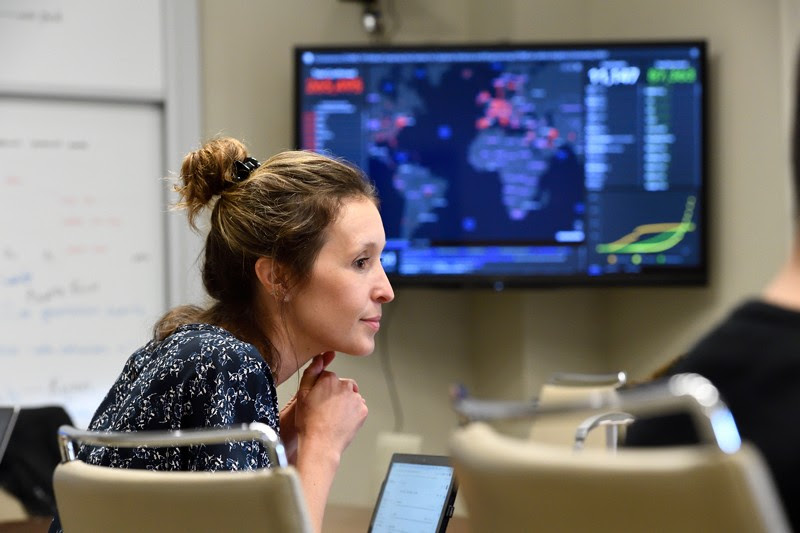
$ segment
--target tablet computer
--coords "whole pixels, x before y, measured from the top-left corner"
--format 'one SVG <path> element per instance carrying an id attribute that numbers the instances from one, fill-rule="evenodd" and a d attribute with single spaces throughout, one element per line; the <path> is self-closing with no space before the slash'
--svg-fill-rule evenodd
<path id="1" fill-rule="evenodd" d="M 457 487 L 449 458 L 445 456 L 395 453 L 392 457 L 373 512 L 368 531 L 370 533 L 395 532 L 399 531 L 419 533 L 440 533 L 445 531 L 449 520 L 453 513 Z"/>

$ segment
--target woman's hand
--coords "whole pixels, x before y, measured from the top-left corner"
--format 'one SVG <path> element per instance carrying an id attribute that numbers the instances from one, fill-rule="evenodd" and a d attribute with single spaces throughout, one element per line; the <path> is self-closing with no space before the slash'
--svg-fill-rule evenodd
<path id="1" fill-rule="evenodd" d="M 368 409 L 355 381 L 351 379 L 341 379 L 333 372 L 325 370 L 336 355 L 332 352 L 327 352 L 314 358 L 302 376 L 295 402 L 290 409 L 294 409 L 295 431 L 300 438 L 314 440 L 316 444 L 325 445 L 329 451 L 335 453 L 337 461 L 339 456 L 350 443 L 366 419 Z"/>

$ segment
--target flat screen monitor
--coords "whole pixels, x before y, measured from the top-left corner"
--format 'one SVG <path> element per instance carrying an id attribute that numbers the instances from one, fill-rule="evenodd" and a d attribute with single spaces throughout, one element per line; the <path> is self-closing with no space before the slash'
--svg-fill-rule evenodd
<path id="1" fill-rule="evenodd" d="M 378 189 L 387 242 L 381 261 L 394 285 L 510 287 L 514 286 L 703 284 L 707 281 L 706 46 L 702 41 L 385 47 L 296 47 L 295 52 L 295 147 L 343 158 L 363 169 Z"/>

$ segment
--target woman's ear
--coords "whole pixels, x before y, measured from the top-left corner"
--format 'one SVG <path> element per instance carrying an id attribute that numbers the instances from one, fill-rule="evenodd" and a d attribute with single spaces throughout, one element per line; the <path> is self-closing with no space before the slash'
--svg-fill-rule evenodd
<path id="1" fill-rule="evenodd" d="M 256 275 L 261 286 L 270 294 L 275 295 L 278 291 L 282 291 L 282 285 L 279 266 L 274 259 L 262 256 L 257 259 L 254 266 Z"/>

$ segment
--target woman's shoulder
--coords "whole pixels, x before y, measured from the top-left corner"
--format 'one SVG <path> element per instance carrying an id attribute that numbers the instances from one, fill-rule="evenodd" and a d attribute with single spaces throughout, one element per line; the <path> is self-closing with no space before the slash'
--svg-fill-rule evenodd
<path id="1" fill-rule="evenodd" d="M 134 354 L 96 414 L 93 423 L 97 428 L 114 429 L 157 429 L 150 421 L 171 421 L 169 427 L 205 427 L 257 420 L 271 423 L 277 420 L 277 401 L 273 376 L 269 367 L 254 346 L 241 340 L 225 329 L 207 324 L 187 324 L 178 328 L 164 339 L 151 341 Z M 147 413 L 146 423 L 142 423 L 141 413 Z"/>
<path id="2" fill-rule="evenodd" d="M 230 332 L 223 328 L 215 325 L 200 323 L 193 323 L 180 326 L 171 334 L 158 344 L 157 350 L 165 354 L 180 356 L 188 356 L 204 358 L 215 358 L 234 359 L 243 361 L 253 359 L 264 361 L 255 346 L 238 338 Z"/>
<path id="3" fill-rule="evenodd" d="M 162 379 L 187 379 L 193 375 L 203 379 L 211 379 L 215 376 L 260 376 L 268 382 L 273 383 L 272 371 L 255 346 L 238 338 L 222 327 L 201 323 L 182 325 L 161 341 L 153 341 L 141 349 L 137 357 L 142 363 L 138 366 L 150 369 L 149 378 L 158 376 Z"/>

